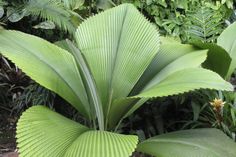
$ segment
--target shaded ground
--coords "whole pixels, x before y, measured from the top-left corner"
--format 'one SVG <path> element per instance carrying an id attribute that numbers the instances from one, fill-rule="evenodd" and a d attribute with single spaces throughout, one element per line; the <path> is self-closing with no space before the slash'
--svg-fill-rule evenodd
<path id="1" fill-rule="evenodd" d="M 180 126 L 182 129 L 182 125 L 173 125 L 173 127 L 161 126 L 160 124 L 164 123 L 169 125 L 173 122 L 180 121 L 183 119 L 186 120 L 186 116 L 190 116 L 190 119 L 192 119 L 192 113 L 187 114 L 182 110 L 178 108 L 173 108 L 174 103 L 172 99 L 168 99 L 168 102 L 166 102 L 161 99 L 161 103 L 166 107 L 171 106 L 170 110 L 165 108 L 159 108 L 162 106 L 157 102 L 150 106 L 150 104 L 140 109 L 135 115 L 137 117 L 131 117 L 131 119 L 127 119 L 129 124 L 127 128 L 123 128 L 125 133 L 129 134 L 131 130 L 144 130 L 145 133 L 151 134 L 151 133 L 155 135 L 163 132 L 163 127 L 171 130 L 167 130 L 170 131 L 178 130 Z M 14 111 L 9 108 L 5 107 L 0 103 L 0 157 L 18 157 L 17 153 L 13 153 L 16 151 L 16 146 L 15 131 L 17 119 L 19 118 L 20 113 L 15 113 L 15 115 L 11 114 Z M 61 114 L 71 119 L 76 119 L 79 121 L 81 117 L 72 107 L 68 105 L 60 99 L 59 100 L 55 99 L 57 105 L 55 106 L 55 110 Z M 132 157 L 143 157 L 145 156 L 138 153 L 134 153 Z M 234 76 L 231 80 L 231 82 L 236 88 L 236 79 Z M 185 109 L 189 109 L 186 106 L 182 106 L 184 104 L 179 104 Z M 162 117 L 164 112 L 169 114 L 164 114 L 166 117 Z M 166 119 L 167 121 L 162 122 L 163 119 Z M 191 105 L 189 110 L 192 111 Z M 153 124 L 158 124 L 157 126 Z M 0 91 L 1 93 L 1 88 Z M 146 122 L 151 122 L 149 123 Z"/>
<path id="2" fill-rule="evenodd" d="M 16 149 L 15 130 L 16 122 L 17 121 L 17 117 L 11 116 L 10 115 L 6 110 L 0 109 L 0 157 L 2 157 L 4 153 L 5 154 L 9 152 L 14 152 Z"/>

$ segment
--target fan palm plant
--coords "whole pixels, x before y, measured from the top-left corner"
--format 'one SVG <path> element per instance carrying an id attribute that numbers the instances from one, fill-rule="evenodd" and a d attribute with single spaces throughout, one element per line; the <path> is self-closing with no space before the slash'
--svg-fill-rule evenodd
<path id="1" fill-rule="evenodd" d="M 207 58 L 207 50 L 196 51 L 192 45 L 183 45 L 177 42 L 166 39 L 161 40 L 157 31 L 138 11 L 135 7 L 129 4 L 124 4 L 94 16 L 88 19 L 79 26 L 75 34 L 75 44 L 67 40 L 66 50 L 44 40 L 34 36 L 15 31 L 0 30 L 0 53 L 11 60 L 33 79 L 43 86 L 57 93 L 66 100 L 91 122 L 89 126 L 85 126 L 64 117 L 42 106 L 34 106 L 24 112 L 17 124 L 17 140 L 20 156 L 24 157 L 39 156 L 57 157 L 61 156 L 70 157 L 78 156 L 85 157 L 129 157 L 138 145 L 138 137 L 134 135 L 123 135 L 115 132 L 122 119 L 130 115 L 150 98 L 166 96 L 177 94 L 200 88 L 206 88 L 233 91 L 232 85 L 225 81 L 217 74 L 209 70 L 201 68 L 201 63 Z M 201 129 L 167 134 L 161 137 L 162 143 L 158 140 L 151 139 L 139 145 L 138 150 L 151 154 L 168 157 L 175 153 L 176 157 L 187 157 L 191 150 L 195 150 L 192 155 L 206 157 L 226 156 L 233 157 L 235 153 L 235 144 L 219 131 L 212 129 Z M 181 150 L 172 149 L 176 142 Z M 214 137 L 220 137 L 217 145 Z M 227 146 L 219 149 L 220 144 Z M 154 149 L 161 145 L 161 149 Z M 212 151 L 216 151 L 211 156 Z"/>

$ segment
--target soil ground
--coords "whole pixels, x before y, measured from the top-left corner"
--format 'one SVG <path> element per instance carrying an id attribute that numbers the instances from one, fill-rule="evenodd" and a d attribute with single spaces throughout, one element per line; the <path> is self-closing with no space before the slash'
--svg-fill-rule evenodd
<path id="1" fill-rule="evenodd" d="M 17 117 L 11 116 L 11 114 L 7 111 L 3 109 L 0 109 L 0 157 L 5 156 L 6 156 L 6 154 L 10 152 L 15 152 L 16 150 L 16 145 L 15 132 Z M 8 154 L 8 157 L 10 157 L 10 154 Z M 10 153 L 12 154 L 14 153 Z"/>

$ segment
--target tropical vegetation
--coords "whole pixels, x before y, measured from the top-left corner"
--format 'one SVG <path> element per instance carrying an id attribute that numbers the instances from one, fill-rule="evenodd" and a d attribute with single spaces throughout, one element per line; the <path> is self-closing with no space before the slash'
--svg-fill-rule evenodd
<path id="1" fill-rule="evenodd" d="M 212 10 L 224 11 L 228 9 L 233 9 L 233 2 L 229 0 L 221 3 L 215 8 L 207 2 L 208 7 L 201 7 L 199 3 L 195 8 L 202 8 L 185 14 L 189 23 L 180 27 L 188 27 L 186 34 L 176 34 L 168 30 L 162 22 L 152 24 L 146 19 L 151 15 L 148 9 L 153 5 L 169 9 L 181 6 L 178 2 L 152 1 L 141 3 L 134 3 L 144 14 L 140 13 L 134 5 L 125 3 L 117 6 L 120 2 L 104 1 L 97 1 L 96 5 L 89 5 L 82 1 L 51 1 L 34 1 L 23 2 L 24 6 L 13 13 L 22 17 L 15 21 L 8 16 L 4 17 L 13 23 L 29 16 L 36 16 L 50 21 L 39 25 L 33 28 L 53 29 L 53 31 L 64 30 L 63 36 L 53 37 L 53 42 L 56 38 L 60 40 L 54 43 L 33 35 L 14 30 L 0 29 L 0 51 L 7 69 L 22 69 L 15 71 L 23 78 L 27 78 L 26 84 L 28 84 L 28 76 L 40 85 L 37 89 L 44 88 L 40 92 L 44 98 L 33 103 L 35 106 L 29 108 L 23 112 L 17 123 L 16 134 L 18 151 L 20 156 L 50 156 L 121 157 L 135 155 L 139 152 L 155 156 L 168 157 L 172 156 L 181 157 L 198 156 L 205 157 L 234 157 L 236 153 L 236 143 L 228 137 L 235 139 L 236 113 L 234 102 L 234 87 L 230 82 L 235 69 L 235 59 L 236 47 L 234 34 L 236 27 L 236 23 L 231 24 L 228 28 L 224 29 L 222 18 L 229 17 L 229 13 L 223 17 L 213 14 Z M 127 119 L 132 118 L 128 123 L 133 123 L 134 115 L 146 115 L 138 110 L 149 107 L 149 103 L 155 109 L 157 105 L 151 102 L 159 101 L 164 106 L 169 99 L 183 97 L 183 103 L 191 104 L 193 119 L 184 124 L 183 129 L 176 129 L 168 133 L 160 123 L 155 127 L 161 135 L 157 135 L 152 128 L 151 139 L 148 127 L 146 132 L 134 131 L 124 129 Z M 55 112 L 55 108 L 62 105 L 53 101 L 55 94 L 61 97 L 79 113 L 79 118 L 73 118 Z M 186 1 L 182 4 L 184 12 L 191 4 Z M 57 11 L 68 12 L 68 16 L 61 15 L 56 17 Z M 99 14 L 89 17 L 93 8 Z M 42 10 L 38 3 L 42 3 L 49 10 Z M 180 37 L 180 39 L 162 35 L 168 34 Z M 195 98 L 185 101 L 184 95 Z M 2 1 L 3 6 L 15 4 Z M 155 13 L 155 20 L 163 16 Z M 9 81 L 8 72 L 3 77 Z M 85 9 L 86 13 L 82 16 L 81 11 Z M 29 95 L 34 92 L 30 90 L 27 94 L 22 95 Z M 174 25 L 175 33 L 179 26 Z M 26 12 L 23 16 L 21 14 L 22 9 Z M 99 9 L 108 9 L 100 13 Z M 61 40 L 65 35 L 69 39 Z M 212 125 L 206 127 L 206 121 Z M 166 113 L 159 111 L 160 116 Z M 49 92 L 50 98 L 44 94 Z M 174 103 L 179 103 L 178 98 Z M 37 93 L 35 97 L 40 97 Z M 157 25 L 160 29 L 158 32 Z"/>

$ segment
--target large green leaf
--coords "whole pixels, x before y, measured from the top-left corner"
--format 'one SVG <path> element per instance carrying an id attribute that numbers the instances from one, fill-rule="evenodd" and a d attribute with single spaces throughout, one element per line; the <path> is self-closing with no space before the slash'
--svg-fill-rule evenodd
<path id="1" fill-rule="evenodd" d="M 136 96 L 133 97 L 143 97 L 147 98 L 154 97 L 161 97 L 166 96 L 183 93 L 202 88 L 205 89 L 213 89 L 222 90 L 233 91 L 233 86 L 229 83 L 224 80 L 217 74 L 211 71 L 205 69 L 199 68 L 190 68 L 182 70 L 170 74 L 161 81 L 149 88 L 145 90 Z"/>
<path id="2" fill-rule="evenodd" d="M 76 140 L 67 151 L 65 155 L 65 157 L 129 157 L 135 149 L 138 142 L 138 138 L 137 136 L 129 135 L 124 135 L 103 131 L 90 131 L 83 134 L 79 137 Z"/>
<path id="3" fill-rule="evenodd" d="M 143 88 L 146 84 L 148 82 L 165 67 L 172 62 L 181 57 L 196 50 L 192 45 L 184 44 L 179 43 L 181 42 L 176 41 L 171 38 L 166 37 L 162 37 L 161 40 L 160 50 L 156 55 L 153 60 L 147 68 L 144 73 L 139 80 L 133 89 L 130 95 L 135 95 L 139 93 Z"/>
<path id="4" fill-rule="evenodd" d="M 217 40 L 217 44 L 222 47 L 228 52 L 232 59 L 232 64 L 231 62 L 230 68 L 228 72 L 227 78 L 229 78 L 235 69 L 236 67 L 236 22 L 234 23 L 224 30 L 218 38 Z"/>
<path id="5" fill-rule="evenodd" d="M 229 54 L 221 47 L 213 43 L 212 43 L 194 42 L 193 45 L 201 49 L 208 49 L 208 53 L 206 61 L 202 64 L 204 68 L 210 69 L 211 70 L 217 73 L 223 77 L 224 78 L 225 78 L 227 74 L 232 60 Z"/>
<path id="6" fill-rule="evenodd" d="M 162 37 L 161 39 L 161 43 L 159 52 L 158 52 L 141 77 L 135 86 L 130 94 L 130 96 L 132 96 L 140 93 L 140 92 L 147 84 L 149 82 L 157 75 L 158 75 L 160 71 L 172 63 L 173 64 L 176 60 L 180 60 L 183 64 L 179 67 L 172 68 L 175 70 L 175 71 L 180 68 L 185 68 L 197 66 L 202 62 L 206 55 L 204 52 L 199 55 L 198 55 L 192 52 L 201 52 L 196 50 L 192 45 L 186 44 L 182 44 L 178 41 L 172 38 L 166 37 Z M 120 118 L 113 117 L 113 118 L 110 123 L 111 126 L 115 125 L 119 119 L 123 119 L 129 116 L 130 115 L 148 100 L 149 98 L 136 99 L 132 98 L 122 98 L 124 99 L 119 99 L 113 102 L 114 104 L 111 109 L 111 114 Z M 196 60 L 191 66 L 191 60 L 195 60 L 195 55 L 198 56 L 198 64 L 196 64 Z M 189 57 L 184 57 L 183 59 L 179 59 L 181 58 L 186 55 Z M 189 60 L 183 60 L 184 58 L 187 59 L 191 59 Z M 130 102 L 129 104 L 127 103 Z"/>
<path id="7" fill-rule="evenodd" d="M 125 98 L 116 99 L 113 103 L 110 113 L 109 120 L 109 126 L 111 127 L 117 124 L 118 120 L 125 118 L 131 114 L 137 109 L 146 101 L 151 97 L 158 97 L 165 96 L 182 93 L 201 88 L 206 88 L 228 90 L 233 90 L 232 86 L 228 83 L 227 83 L 222 79 L 215 73 L 198 68 L 204 62 L 207 57 L 207 50 L 197 51 L 193 46 L 189 45 L 185 45 L 167 38 L 163 38 L 160 51 L 156 56 L 134 88 L 131 94 L 131 99 Z M 191 70 L 197 70 L 199 73 L 192 76 L 193 72 L 190 70 L 184 71 L 182 72 L 187 72 L 183 75 L 187 77 L 183 79 L 181 72 L 175 77 L 181 77 L 182 80 L 176 80 L 172 77 L 176 72 L 184 70 L 184 69 L 195 68 Z M 162 87 L 167 77 L 171 78 L 173 85 L 166 83 L 166 86 Z M 142 95 L 142 92 L 148 91 L 149 88 L 156 89 L 151 91 L 148 95 Z M 214 85 L 215 81 L 220 81 L 219 84 L 215 84 Z M 136 93 L 140 96 L 136 97 L 137 96 L 132 97 Z M 203 77 L 200 75 L 209 75 Z M 142 98 L 141 100 L 133 98 Z M 183 82 L 179 85 L 180 81 Z M 140 95 L 140 92 L 144 88 L 143 90 Z M 206 79 L 209 77 L 211 79 Z M 157 84 L 161 84 L 160 86 Z M 160 95 L 158 94 L 163 93 Z"/>
<path id="8" fill-rule="evenodd" d="M 41 157 L 104 157 L 126 157 L 130 156 L 135 149 L 138 142 L 138 137 L 131 135 L 125 135 L 119 134 L 103 131 L 91 131 L 86 127 L 80 124 L 66 118 L 54 112 L 43 106 L 34 106 L 24 112 L 19 121 L 17 125 L 17 140 L 19 151 L 21 157 L 30 157 L 34 156 Z"/>
<path id="9" fill-rule="evenodd" d="M 205 50 L 201 51 L 195 51 L 187 54 L 178 58 L 172 62 L 170 63 L 165 67 L 158 73 L 153 77 L 151 81 L 148 82 L 144 88 L 144 90 L 149 88 L 157 84 L 163 80 L 167 77 L 176 72 L 181 70 L 191 68 L 195 68 L 200 67 L 200 66 L 205 60 L 207 56 L 207 51 Z"/>
<path id="10" fill-rule="evenodd" d="M 6 57 L 11 60 L 25 72 L 34 80 L 45 87 L 57 93 L 62 97 L 69 102 L 83 114 L 88 116 L 91 114 L 85 89 L 78 69 L 75 61 L 72 55 L 68 52 L 44 40 L 37 37 L 16 31 L 0 30 L 0 53 Z"/>
<path id="11" fill-rule="evenodd" d="M 136 96 L 130 97 L 132 98 L 130 101 L 135 98 L 142 98 L 142 99 L 131 104 L 126 106 L 126 113 L 124 116 L 123 112 L 118 112 L 123 110 L 119 110 L 120 107 L 118 105 L 115 109 L 117 112 L 115 115 L 119 114 L 119 116 L 123 115 L 122 119 L 125 118 L 131 114 L 136 110 L 146 101 L 151 97 L 159 97 L 173 95 L 182 93 L 201 88 L 206 88 L 224 90 L 233 90 L 232 85 L 226 82 L 219 76 L 215 73 L 205 70 L 201 68 L 198 68 L 201 64 L 206 58 L 206 50 L 200 51 L 196 51 L 190 52 L 191 48 L 186 47 L 186 49 L 182 48 L 183 52 L 185 52 L 185 55 L 176 56 L 175 60 L 169 62 L 160 71 L 155 74 L 155 76 L 151 75 L 145 75 L 148 76 L 152 76 L 152 80 L 147 83 L 143 91 Z M 129 100 L 125 100 L 124 103 L 126 102 Z M 176 43 L 175 47 L 178 47 Z M 170 50 L 165 52 L 171 52 Z M 115 124 L 114 121 L 113 119 L 113 124 Z M 158 65 L 158 61 L 156 64 Z M 181 44 L 178 45 L 181 46 Z"/>
<path id="12" fill-rule="evenodd" d="M 93 75 L 102 101 L 105 116 L 109 113 L 111 102 L 117 98 L 126 97 L 130 92 L 158 51 L 159 45 L 159 36 L 156 28 L 143 17 L 133 5 L 128 4 L 124 4 L 99 14 L 90 18 L 80 25 L 76 33 L 76 38 L 78 47 L 86 59 Z"/>
<path id="13" fill-rule="evenodd" d="M 87 127 L 83 126 L 56 113 L 43 106 L 34 106 L 29 109 L 25 112 L 23 114 L 17 124 L 17 140 L 19 151 L 21 157 L 30 157 L 34 156 L 41 157 L 63 157 L 66 151 L 77 138 L 84 132 L 89 130 Z"/>
<path id="14" fill-rule="evenodd" d="M 201 64 L 206 58 L 207 52 L 206 50 L 189 52 L 189 47 L 184 47 L 188 49 L 184 49 L 183 48 L 181 44 L 178 45 L 185 51 L 183 51 L 177 55 L 176 56 L 175 60 L 170 61 L 169 59 L 168 63 L 170 64 L 164 65 L 167 67 L 161 68 L 159 72 L 155 71 L 157 72 L 155 76 L 153 76 L 152 80 L 148 82 L 146 82 L 146 84 L 145 88 L 147 88 L 156 84 L 157 84 L 166 77 L 175 72 L 183 69 L 190 68 L 199 67 Z M 116 99 L 113 103 L 110 113 L 110 121 L 109 126 L 114 126 L 119 119 L 123 116 L 125 115 L 128 116 L 129 115 L 139 107 L 140 107 L 141 103 L 139 102 L 145 102 L 144 100 L 136 101 L 138 100 L 133 98 L 129 99 L 124 98 L 122 99 Z M 154 71 L 159 68 L 157 65 L 156 69 L 153 66 Z M 187 53 L 184 56 L 183 53 Z M 159 61 L 155 64 L 160 63 Z M 168 52 L 172 52 L 170 51 L 165 51 Z M 177 47 L 177 43 L 175 46 Z M 127 111 L 129 114 L 127 115 Z M 143 99 L 147 100 L 146 98 Z M 149 74 L 145 75 L 148 76 L 148 75 Z M 164 63 L 163 61 L 162 64 Z"/>
<path id="15" fill-rule="evenodd" d="M 220 131 L 216 129 L 195 129 L 193 130 L 187 130 L 170 133 L 157 136 L 149 139 L 139 144 L 137 150 L 158 157 L 236 157 L 236 143 L 229 139 L 225 134 Z"/>

